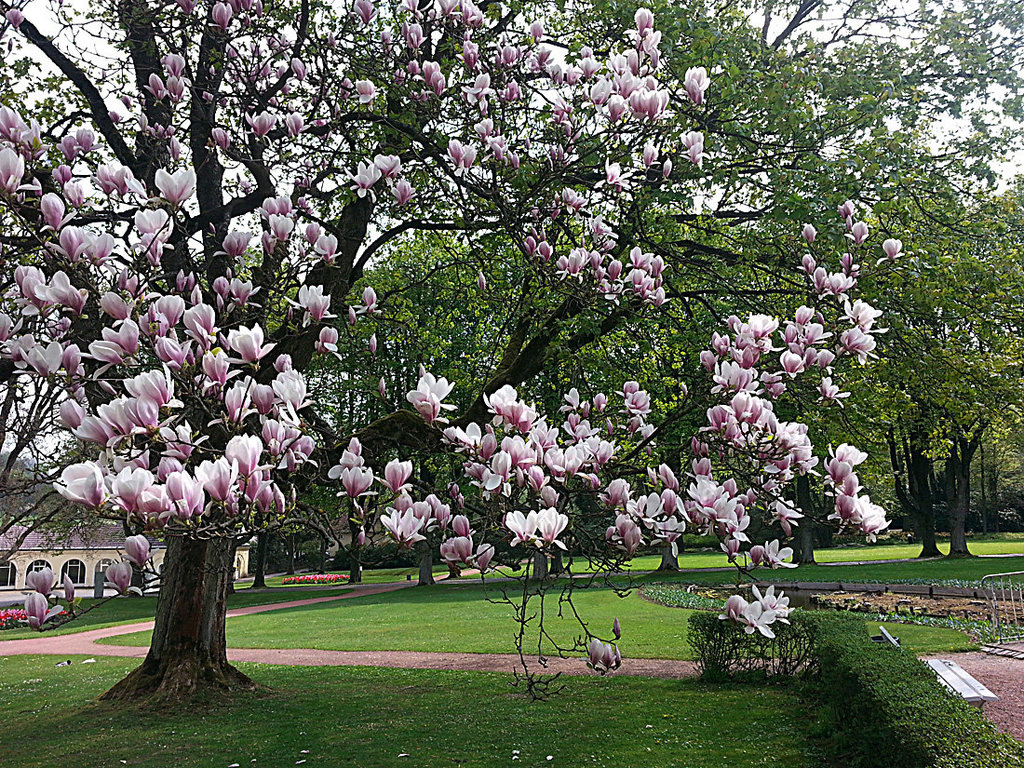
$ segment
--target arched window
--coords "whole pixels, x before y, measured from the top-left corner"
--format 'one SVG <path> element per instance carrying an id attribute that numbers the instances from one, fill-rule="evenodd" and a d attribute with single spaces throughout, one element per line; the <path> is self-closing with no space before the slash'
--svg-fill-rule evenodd
<path id="1" fill-rule="evenodd" d="M 0 562 L 0 588 L 7 587 L 13 587 L 16 585 L 17 571 L 16 565 L 12 562 L 5 562 Z"/>
<path id="2" fill-rule="evenodd" d="M 28 567 L 26 573 L 30 573 L 40 571 L 46 568 L 52 567 L 48 561 L 43 559 L 33 561 Z"/>
<path id="3" fill-rule="evenodd" d="M 61 575 L 61 583 L 65 576 L 69 577 L 73 584 L 80 585 L 85 584 L 87 571 L 85 563 L 77 559 L 71 559 L 62 566 Z"/>

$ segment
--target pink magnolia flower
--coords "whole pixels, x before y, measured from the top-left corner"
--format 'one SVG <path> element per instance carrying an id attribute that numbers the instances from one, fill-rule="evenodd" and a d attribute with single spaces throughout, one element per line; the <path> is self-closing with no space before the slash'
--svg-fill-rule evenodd
<path id="1" fill-rule="evenodd" d="M 411 461 L 400 461 L 396 459 L 389 462 L 385 466 L 383 482 L 394 493 L 400 493 L 407 489 L 407 484 L 412 474 L 413 468 Z"/>
<path id="2" fill-rule="evenodd" d="M 27 573 L 25 579 L 25 586 L 39 594 L 47 597 L 51 592 L 54 585 L 54 574 L 51 568 L 45 566 L 45 568 Z"/>
<path id="3" fill-rule="evenodd" d="M 232 491 L 239 474 L 238 462 L 230 461 L 223 456 L 214 461 L 204 461 L 195 470 L 196 479 L 201 482 L 206 492 L 214 499 L 218 501 L 225 501 L 232 495 Z"/>
<path id="4" fill-rule="evenodd" d="M 426 524 L 426 519 L 417 517 L 412 509 L 408 509 L 402 512 L 391 508 L 389 514 L 382 517 L 381 522 L 387 532 L 397 541 L 400 546 L 407 547 L 419 541 L 423 541 L 426 537 L 419 532 Z"/>
<path id="5" fill-rule="evenodd" d="M 616 646 L 611 645 L 604 643 L 595 637 L 591 641 L 588 647 L 588 666 L 603 675 L 621 666 L 621 656 Z"/>
<path id="6" fill-rule="evenodd" d="M 24 159 L 12 149 L 5 148 L 0 151 L 0 192 L 5 192 L 13 195 L 19 189 L 25 170 Z"/>
<path id="7" fill-rule="evenodd" d="M 704 67 L 689 68 L 685 73 L 684 82 L 684 87 L 689 97 L 694 104 L 701 105 L 704 103 L 706 91 L 710 85 L 710 81 L 707 71 Z"/>
<path id="8" fill-rule="evenodd" d="M 527 543 L 532 541 L 537 530 L 538 520 L 538 516 L 536 511 L 530 511 L 526 516 L 520 511 L 516 510 L 505 514 L 504 525 L 513 535 L 512 546 L 515 546 L 522 542 Z"/>
<path id="9" fill-rule="evenodd" d="M 239 474 L 244 477 L 249 477 L 258 469 L 264 446 L 263 441 L 257 435 L 236 435 L 229 440 L 224 453 L 226 460 L 237 463 Z"/>
<path id="10" fill-rule="evenodd" d="M 176 207 L 193 195 L 195 191 L 196 181 L 196 173 L 192 168 L 179 170 L 172 174 L 161 168 L 156 171 L 155 178 L 155 183 L 161 194 L 171 205 Z"/>
<path id="11" fill-rule="evenodd" d="M 133 570 L 131 564 L 122 561 L 112 564 L 106 568 L 105 573 L 106 580 L 113 583 L 119 594 L 125 594 L 131 585 Z"/>
<path id="12" fill-rule="evenodd" d="M 73 502 L 89 507 L 100 507 L 106 499 L 107 493 L 102 474 L 98 466 L 92 462 L 84 462 L 71 465 L 64 469 L 61 475 L 61 479 L 55 485 L 56 490 L 63 496 Z"/>
<path id="13" fill-rule="evenodd" d="M 39 629 L 48 617 L 49 607 L 46 597 L 38 592 L 32 592 L 26 597 L 25 604 L 25 609 L 29 626 L 34 629 Z"/>
<path id="14" fill-rule="evenodd" d="M 441 409 L 454 410 L 456 406 L 442 402 L 451 392 L 454 387 L 445 377 L 437 378 L 429 373 L 425 372 L 420 378 L 416 389 L 407 393 L 407 399 L 427 422 L 445 421 L 439 417 Z"/>
<path id="15" fill-rule="evenodd" d="M 125 545 L 125 549 L 126 557 L 133 563 L 140 567 L 144 567 L 149 558 L 150 548 L 150 542 L 146 536 L 140 534 L 126 538 Z"/>
<path id="16" fill-rule="evenodd" d="M 367 494 L 372 485 L 374 478 L 373 471 L 366 467 L 356 466 L 343 468 L 340 476 L 342 485 L 348 497 L 354 499 Z"/>
<path id="17" fill-rule="evenodd" d="M 262 328 L 258 325 L 254 325 L 252 329 L 242 326 L 238 329 L 229 331 L 228 336 L 228 344 L 235 352 L 239 354 L 243 362 L 250 363 L 258 361 L 274 348 L 274 344 L 264 344 L 264 337 Z"/>

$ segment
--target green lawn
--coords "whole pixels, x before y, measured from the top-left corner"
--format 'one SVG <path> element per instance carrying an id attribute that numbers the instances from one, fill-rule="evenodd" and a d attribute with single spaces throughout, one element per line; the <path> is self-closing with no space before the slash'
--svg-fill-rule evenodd
<path id="1" fill-rule="evenodd" d="M 510 606 L 488 602 L 481 587 L 441 585 L 348 599 L 343 601 L 228 619 L 227 639 L 230 646 L 256 648 L 310 648 L 330 650 L 398 650 L 489 653 L 514 653 L 513 634 L 516 626 Z M 688 659 L 693 657 L 686 636 L 688 610 L 657 605 L 632 594 L 622 599 L 606 589 L 576 590 L 573 599 L 579 612 L 599 634 L 608 635 L 614 618 L 619 617 L 624 633 L 618 645 L 625 657 Z M 897 631 L 907 648 L 917 653 L 967 650 L 973 647 L 962 633 L 942 628 L 900 625 Z M 571 643 L 581 630 L 573 618 L 558 619 L 558 597 L 549 597 L 546 601 L 545 627 L 563 646 Z M 102 642 L 120 645 L 149 645 L 149 632 L 112 637 Z M 492 586 L 485 593 L 495 598 L 501 593 Z M 866 623 L 866 628 L 877 634 L 877 624 Z M 554 647 L 545 642 L 544 652 L 551 653 Z"/>
<path id="2" fill-rule="evenodd" d="M 914 559 L 921 553 L 921 545 L 893 544 L 866 545 L 849 545 L 814 551 L 818 563 L 838 563 L 864 561 Z M 1004 533 L 972 537 L 968 544 L 970 551 L 977 555 L 1008 554 L 1024 554 L 1024 533 Z M 701 552 L 682 552 L 679 557 L 680 569 L 699 569 L 729 566 L 724 552 L 705 551 Z M 654 570 L 660 565 L 660 556 L 640 556 L 631 561 L 628 569 L 633 571 Z M 1001 560 L 987 560 L 993 571 L 1003 570 L 999 564 Z M 948 542 L 939 541 L 939 550 L 948 555 L 949 547 Z"/>
<path id="3" fill-rule="evenodd" d="M 109 601 L 105 604 L 56 629 L 47 631 L 46 635 L 67 634 L 151 619 L 155 616 L 156 597 L 120 597 Z M 228 596 L 228 609 L 317 597 L 323 597 L 347 593 L 349 588 L 322 589 L 290 588 L 272 591 L 238 592 Z M 0 631 L 0 641 L 39 636 L 39 632 L 25 628 Z M 97 601 L 87 599 L 83 601 L 83 608 Z"/>
<path id="4" fill-rule="evenodd" d="M 802 565 L 797 568 L 761 569 L 756 571 L 757 578 L 764 580 L 819 582 L 855 581 L 866 582 L 959 583 L 974 585 L 985 575 L 991 573 L 1024 570 L 1024 556 L 999 558 L 985 558 L 941 559 L 909 562 L 875 563 L 860 565 Z M 735 581 L 735 572 L 714 572 L 656 573 L 635 577 L 640 581 L 678 581 L 698 583 L 727 583 Z"/>
<path id="5" fill-rule="evenodd" d="M 810 714 L 789 688 L 777 686 L 707 685 L 695 680 L 673 681 L 620 677 L 561 678 L 566 689 L 548 701 L 531 702 L 509 686 L 509 676 L 480 673 L 362 668 L 303 668 L 241 664 L 243 670 L 270 689 L 261 693 L 239 695 L 228 705 L 150 711 L 92 701 L 131 669 L 138 661 L 98 657 L 95 664 L 55 668 L 51 657 L 20 657 L 0 661 L 0 701 L 4 701 L 4 717 L 0 719 L 0 754 L 20 768 L 139 766 L 296 766 L 335 768 L 492 768 L 498 766 L 606 766 L 610 768 L 726 768 L 756 766 L 807 768 L 820 764 L 803 731 Z"/>
<path id="6" fill-rule="evenodd" d="M 414 580 L 418 579 L 418 568 L 393 568 L 391 569 L 382 569 L 364 570 L 362 574 L 362 582 L 367 584 L 386 583 L 398 581 Z M 283 584 L 284 576 L 274 576 L 266 579 L 267 587 L 291 587 L 300 585 Z M 449 572 L 448 567 L 434 567 L 433 572 L 434 577 L 446 576 Z M 251 582 L 243 582 L 236 585 L 236 589 L 243 590 L 251 587 Z M 330 570 L 325 573 L 348 575 L 348 571 Z M 296 575 L 310 575 L 315 572 L 304 572 Z"/>

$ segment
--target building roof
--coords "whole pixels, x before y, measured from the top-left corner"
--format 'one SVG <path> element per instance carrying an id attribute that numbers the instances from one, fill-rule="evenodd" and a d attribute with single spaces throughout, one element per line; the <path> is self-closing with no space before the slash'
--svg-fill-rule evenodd
<path id="1" fill-rule="evenodd" d="M 68 549 L 119 549 L 124 547 L 125 537 L 122 525 L 110 522 L 98 525 L 89 529 L 83 529 L 72 532 L 58 533 L 43 530 L 29 531 L 21 545 L 15 546 L 26 530 L 24 526 L 12 526 L 7 532 L 0 534 L 0 553 L 15 547 L 19 551 L 33 550 L 40 551 L 58 551 Z M 166 546 L 149 535 L 151 546 L 160 547 Z"/>

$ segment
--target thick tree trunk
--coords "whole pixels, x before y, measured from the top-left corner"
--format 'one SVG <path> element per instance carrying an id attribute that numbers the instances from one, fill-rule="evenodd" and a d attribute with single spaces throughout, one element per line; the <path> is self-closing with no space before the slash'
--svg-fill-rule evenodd
<path id="1" fill-rule="evenodd" d="M 253 589 L 259 589 L 266 588 L 265 576 L 267 551 L 267 539 L 269 534 L 262 532 L 257 535 L 257 543 L 255 553 L 254 574 Z"/>
<path id="2" fill-rule="evenodd" d="M 549 573 L 547 555 L 539 550 L 533 557 L 533 570 L 531 577 L 536 580 L 543 580 L 547 578 Z"/>
<path id="3" fill-rule="evenodd" d="M 663 543 L 660 548 L 661 554 L 661 560 L 657 570 L 660 571 L 679 571 L 678 557 L 673 552 L 672 544 L 667 543 Z"/>
<path id="4" fill-rule="evenodd" d="M 814 500 L 812 495 L 809 476 L 802 475 L 797 478 L 796 490 L 797 494 L 797 506 L 805 516 L 799 523 L 798 530 L 798 542 L 796 562 L 803 564 L 815 564 L 814 549 L 814 521 L 812 516 L 815 512 Z"/>
<path id="5" fill-rule="evenodd" d="M 922 544 L 922 550 L 918 558 L 938 557 L 942 555 L 937 546 L 935 531 L 934 493 L 934 463 L 926 454 L 928 435 L 919 424 L 913 424 L 903 437 L 901 446 L 897 446 L 894 430 L 889 431 L 890 456 L 895 476 L 895 490 L 906 515 L 910 520 L 916 540 Z M 906 479 L 904 486 L 903 475 Z"/>
<path id="6" fill-rule="evenodd" d="M 922 545 L 922 551 L 917 557 L 922 558 L 938 557 L 942 555 L 937 545 L 935 526 L 934 500 L 930 485 L 932 463 L 921 450 L 912 451 L 910 465 L 911 485 L 916 502 L 909 512 L 915 536 Z"/>
<path id="7" fill-rule="evenodd" d="M 422 586 L 433 585 L 435 582 L 433 576 L 433 566 L 432 549 L 427 542 L 417 542 L 416 548 L 420 556 L 417 586 Z"/>
<path id="8" fill-rule="evenodd" d="M 950 557 L 970 556 L 966 539 L 966 522 L 970 506 L 970 467 L 972 458 L 980 443 L 981 433 L 984 427 L 978 427 L 971 438 L 960 436 L 955 439 L 946 463 L 946 493 L 950 524 Z"/>
<path id="9" fill-rule="evenodd" d="M 552 575 L 557 575 L 562 573 L 564 569 L 562 550 L 555 548 L 550 561 L 549 568 L 549 573 Z"/>
<path id="10" fill-rule="evenodd" d="M 142 664 L 103 695 L 102 699 L 133 701 L 145 699 L 156 701 L 182 700 L 201 692 L 256 688 L 255 683 L 228 663 L 226 655 L 225 625 L 227 587 L 233 575 L 232 546 L 230 538 L 198 541 L 169 536 L 151 646 Z"/>
<path id="11" fill-rule="evenodd" d="M 808 518 L 800 521 L 797 533 L 797 551 L 795 561 L 801 564 L 816 564 L 814 552 L 814 527 L 815 523 L 812 519 Z"/>

